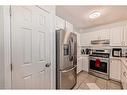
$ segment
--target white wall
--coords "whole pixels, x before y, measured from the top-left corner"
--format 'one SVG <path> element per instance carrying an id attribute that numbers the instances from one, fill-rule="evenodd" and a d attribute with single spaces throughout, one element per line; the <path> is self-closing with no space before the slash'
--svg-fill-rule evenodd
<path id="1" fill-rule="evenodd" d="M 11 34 L 10 36 L 10 6 L 0 6 L 0 88 L 9 89 L 11 88 L 11 72 L 10 68 L 11 60 L 11 51 L 10 42 L 11 44 L 10 38 Z"/>

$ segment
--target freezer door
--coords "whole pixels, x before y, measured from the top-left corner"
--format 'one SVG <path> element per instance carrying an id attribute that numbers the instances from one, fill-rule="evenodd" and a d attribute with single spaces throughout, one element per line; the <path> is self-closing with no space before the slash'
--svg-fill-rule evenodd
<path id="1" fill-rule="evenodd" d="M 60 72 L 60 89 L 70 89 L 74 87 L 76 83 L 77 80 L 76 73 L 77 66 L 74 66 L 73 68 L 61 71 Z"/>

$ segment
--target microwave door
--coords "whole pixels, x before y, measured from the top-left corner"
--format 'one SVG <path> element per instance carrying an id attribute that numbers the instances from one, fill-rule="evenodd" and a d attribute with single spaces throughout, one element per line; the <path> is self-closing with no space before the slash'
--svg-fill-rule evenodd
<path id="1" fill-rule="evenodd" d="M 118 48 L 113 48 L 112 52 L 112 56 L 115 57 L 121 57 L 122 55 L 122 49 Z"/>
<path id="2" fill-rule="evenodd" d="M 118 56 L 118 51 L 114 51 L 114 55 L 117 56 Z"/>

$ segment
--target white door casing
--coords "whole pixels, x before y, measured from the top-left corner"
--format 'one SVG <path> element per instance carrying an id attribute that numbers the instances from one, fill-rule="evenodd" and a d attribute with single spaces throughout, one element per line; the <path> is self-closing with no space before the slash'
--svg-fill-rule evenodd
<path id="1" fill-rule="evenodd" d="M 12 66 L 13 64 L 12 73 L 12 88 L 15 89 L 43 89 L 50 88 L 51 81 L 50 78 L 50 66 L 48 67 L 46 67 L 47 62 L 48 64 L 50 63 L 50 59 L 49 54 L 50 56 L 49 45 L 49 36 L 48 38 L 49 32 L 49 28 L 48 24 L 49 16 L 48 12 L 45 11 L 35 6 L 12 6 L 11 9 L 11 25 L 12 51 Z"/>

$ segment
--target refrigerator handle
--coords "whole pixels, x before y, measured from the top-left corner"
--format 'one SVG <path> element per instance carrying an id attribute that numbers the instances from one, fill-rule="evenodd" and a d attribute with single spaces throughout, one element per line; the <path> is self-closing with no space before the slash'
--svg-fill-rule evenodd
<path id="1" fill-rule="evenodd" d="M 72 49 L 71 45 L 71 41 L 69 41 L 69 60 L 72 61 L 73 59 L 72 50 L 70 49 Z"/>
<path id="2" fill-rule="evenodd" d="M 67 70 L 64 70 L 61 72 L 65 73 L 71 71 L 77 67 L 76 65 L 72 68 Z"/>

